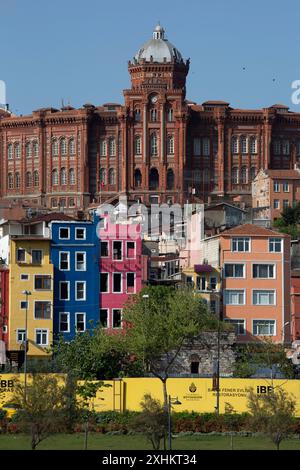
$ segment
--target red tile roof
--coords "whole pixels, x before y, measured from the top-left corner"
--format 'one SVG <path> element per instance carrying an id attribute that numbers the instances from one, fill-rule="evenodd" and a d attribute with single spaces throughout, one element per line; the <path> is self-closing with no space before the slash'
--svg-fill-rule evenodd
<path id="1" fill-rule="evenodd" d="M 41 222 L 62 221 L 67 221 L 76 220 L 76 219 L 65 214 L 61 212 L 56 212 L 52 213 L 51 213 L 39 215 L 35 217 L 29 218 L 31 219 L 27 218 L 20 220 L 21 223 L 34 223 Z"/>
<path id="2" fill-rule="evenodd" d="M 272 178 L 281 179 L 300 179 L 300 171 L 294 170 L 264 170 L 265 174 L 266 174 Z"/>
<path id="3" fill-rule="evenodd" d="M 263 228 L 253 224 L 245 224 L 226 230 L 220 234 L 222 235 L 220 236 L 242 235 L 261 236 L 268 236 L 285 237 L 289 237 L 289 235 L 285 234 L 272 230 Z"/>

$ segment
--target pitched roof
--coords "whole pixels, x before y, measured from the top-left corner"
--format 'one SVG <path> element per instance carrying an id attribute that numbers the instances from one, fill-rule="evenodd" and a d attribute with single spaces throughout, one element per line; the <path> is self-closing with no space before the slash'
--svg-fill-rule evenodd
<path id="1" fill-rule="evenodd" d="M 226 230 L 219 235 L 223 236 L 240 235 L 262 236 L 268 236 L 285 237 L 289 237 L 289 235 L 278 232 L 274 230 L 266 229 L 253 224 L 245 224 Z"/>
<path id="2" fill-rule="evenodd" d="M 269 169 L 264 171 L 266 175 L 270 176 L 271 178 L 284 179 L 300 179 L 300 171 L 296 170 L 269 170 Z"/>
<path id="3" fill-rule="evenodd" d="M 55 220 L 67 221 L 76 220 L 76 219 L 65 214 L 61 212 L 52 212 L 54 213 L 43 214 L 30 218 L 25 218 L 19 221 L 22 223 L 27 223 L 32 224 L 30 223 L 46 222 L 57 221 Z"/>

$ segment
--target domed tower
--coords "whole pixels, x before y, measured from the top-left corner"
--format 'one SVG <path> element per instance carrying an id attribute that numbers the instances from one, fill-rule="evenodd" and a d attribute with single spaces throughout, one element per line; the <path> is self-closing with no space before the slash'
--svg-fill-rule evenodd
<path id="1" fill-rule="evenodd" d="M 124 152 L 126 156 L 123 169 L 123 180 L 122 189 L 138 200 L 147 203 L 174 203 L 183 201 L 183 176 L 185 164 L 185 145 L 187 106 L 185 101 L 186 85 L 186 78 L 189 68 L 189 60 L 184 60 L 180 52 L 165 36 L 165 29 L 159 23 L 154 29 L 152 38 L 143 45 L 128 64 L 128 68 L 131 78 L 131 88 L 124 91 L 126 114 L 126 126 Z"/>

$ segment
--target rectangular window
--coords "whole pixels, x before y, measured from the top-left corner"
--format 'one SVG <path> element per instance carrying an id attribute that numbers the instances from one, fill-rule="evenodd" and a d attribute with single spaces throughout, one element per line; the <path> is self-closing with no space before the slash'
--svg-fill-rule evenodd
<path id="1" fill-rule="evenodd" d="M 203 155 L 205 156 L 209 156 L 210 154 L 210 142 L 209 138 L 205 137 L 204 139 L 203 137 Z"/>
<path id="2" fill-rule="evenodd" d="M 135 291 L 135 273 L 133 272 L 127 272 L 126 275 L 127 293 L 134 293 Z"/>
<path id="3" fill-rule="evenodd" d="M 224 269 L 226 279 L 227 278 L 244 278 L 244 264 L 240 264 L 236 263 L 238 264 L 225 264 Z"/>
<path id="4" fill-rule="evenodd" d="M 86 229 L 84 228 L 75 228 L 75 239 L 78 240 L 85 240 L 86 238 Z"/>
<path id="5" fill-rule="evenodd" d="M 283 209 L 287 208 L 288 206 L 289 208 L 289 200 L 284 199 L 283 202 Z"/>
<path id="6" fill-rule="evenodd" d="M 108 257 L 109 255 L 109 245 L 108 241 L 101 241 L 100 244 L 100 253 L 101 257 Z"/>
<path id="7" fill-rule="evenodd" d="M 34 282 L 34 286 L 35 290 L 50 290 L 51 288 L 51 276 L 49 275 L 35 275 Z"/>
<path id="8" fill-rule="evenodd" d="M 122 310 L 120 309 L 114 309 L 113 308 L 112 313 L 113 319 L 112 317 L 113 328 L 121 328 L 122 326 Z"/>
<path id="9" fill-rule="evenodd" d="M 60 312 L 59 315 L 59 331 L 62 332 L 69 332 L 70 330 L 70 321 L 69 323 L 70 318 L 70 314 L 67 312 Z"/>
<path id="10" fill-rule="evenodd" d="M 78 300 L 86 300 L 86 282 L 84 281 L 76 281 L 76 295 L 75 299 Z"/>
<path id="11" fill-rule="evenodd" d="M 283 182 L 283 192 L 289 192 L 289 186 L 288 182 Z"/>
<path id="12" fill-rule="evenodd" d="M 100 325 L 104 328 L 108 328 L 108 309 L 100 309 Z"/>
<path id="13" fill-rule="evenodd" d="M 21 301 L 20 303 L 20 307 L 21 309 L 25 309 L 29 307 L 28 306 L 29 304 L 25 301 Z"/>
<path id="14" fill-rule="evenodd" d="M 274 209 L 279 209 L 280 207 L 280 201 L 278 199 L 274 199 Z"/>
<path id="15" fill-rule="evenodd" d="M 122 260 L 122 241 L 113 241 L 113 259 L 116 260 Z"/>
<path id="16" fill-rule="evenodd" d="M 48 330 L 46 329 L 36 329 L 36 332 L 35 341 L 37 345 L 45 346 L 48 345 Z"/>
<path id="17" fill-rule="evenodd" d="M 16 339 L 17 343 L 24 343 L 26 339 L 26 330 L 24 329 L 17 329 L 16 335 Z"/>
<path id="18" fill-rule="evenodd" d="M 67 227 L 60 227 L 59 230 L 59 239 L 61 239 L 68 240 L 70 236 L 70 229 Z"/>
<path id="19" fill-rule="evenodd" d="M 245 320 L 241 319 L 225 319 L 225 322 L 231 324 L 235 327 L 235 331 L 236 335 L 245 335 L 246 333 L 245 324 Z"/>
<path id="20" fill-rule="evenodd" d="M 275 266 L 272 264 L 253 264 L 253 278 L 266 278 L 264 279 L 272 278 L 272 280 L 275 276 Z"/>
<path id="21" fill-rule="evenodd" d="M 225 305 L 244 305 L 245 303 L 245 294 L 244 290 L 225 290 Z"/>
<path id="22" fill-rule="evenodd" d="M 267 336 L 265 335 L 273 336 L 276 334 L 275 331 L 275 320 L 253 320 L 253 335 L 262 336 Z"/>
<path id="23" fill-rule="evenodd" d="M 274 193 L 275 192 L 280 192 L 280 185 L 278 181 L 274 181 L 273 186 Z"/>
<path id="24" fill-rule="evenodd" d="M 109 273 L 101 273 L 100 276 L 100 292 L 107 293 L 109 292 Z"/>
<path id="25" fill-rule="evenodd" d="M 232 238 L 232 251 L 235 252 L 249 252 L 250 250 L 250 238 L 248 237 L 236 237 Z"/>
<path id="26" fill-rule="evenodd" d="M 201 139 L 199 137 L 195 137 L 193 140 L 193 145 L 194 155 L 198 155 L 197 156 L 201 155 Z"/>
<path id="27" fill-rule="evenodd" d="M 113 273 L 113 293 L 121 293 L 122 291 L 122 274 L 120 273 Z"/>
<path id="28" fill-rule="evenodd" d="M 76 271 L 86 271 L 86 253 L 84 252 L 76 252 L 75 255 L 75 267 Z"/>
<path id="29" fill-rule="evenodd" d="M 282 250 L 282 239 L 280 238 L 269 238 L 269 252 L 281 252 Z"/>
<path id="30" fill-rule="evenodd" d="M 67 271 L 70 269 L 69 264 L 70 253 L 68 252 L 60 252 L 59 255 L 59 270 L 62 271 Z"/>
<path id="31" fill-rule="evenodd" d="M 253 305 L 275 305 L 275 290 L 253 290 Z"/>
<path id="32" fill-rule="evenodd" d="M 38 265 L 42 264 L 42 256 L 43 258 L 42 250 L 33 250 L 31 251 L 32 259 L 32 264 Z"/>
<path id="33" fill-rule="evenodd" d="M 210 311 L 212 314 L 216 314 L 217 312 L 217 304 L 216 300 L 210 300 Z"/>
<path id="34" fill-rule="evenodd" d="M 215 290 L 217 285 L 217 278 L 215 277 L 211 277 L 210 280 L 210 288 L 211 290 Z"/>
<path id="35" fill-rule="evenodd" d="M 29 280 L 29 275 L 27 274 L 21 274 L 20 276 L 20 280 L 24 281 Z"/>
<path id="36" fill-rule="evenodd" d="M 59 300 L 69 300 L 70 298 L 69 293 L 69 289 L 70 285 L 69 281 L 60 281 L 59 284 Z"/>
<path id="37" fill-rule="evenodd" d="M 135 242 L 129 241 L 130 242 L 126 242 L 126 255 L 127 259 L 134 259 L 135 257 Z"/>
<path id="38" fill-rule="evenodd" d="M 35 304 L 35 308 L 34 315 L 35 319 L 51 319 L 51 302 L 49 301 L 36 301 Z"/>
<path id="39" fill-rule="evenodd" d="M 77 313 L 75 314 L 76 320 L 76 331 L 79 332 L 84 332 L 86 328 L 85 313 Z"/>
<path id="40" fill-rule="evenodd" d="M 206 278 L 203 276 L 197 276 L 196 281 L 197 286 L 197 290 L 206 290 Z"/>
<path id="41" fill-rule="evenodd" d="M 20 263 L 24 263 L 25 261 L 25 249 L 19 248 L 17 250 L 17 262 Z"/>

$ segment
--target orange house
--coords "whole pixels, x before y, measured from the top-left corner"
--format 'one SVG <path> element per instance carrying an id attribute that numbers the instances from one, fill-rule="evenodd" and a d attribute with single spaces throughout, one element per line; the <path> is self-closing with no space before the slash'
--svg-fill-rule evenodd
<path id="1" fill-rule="evenodd" d="M 226 231 L 220 234 L 220 263 L 222 267 L 223 315 L 224 320 L 235 325 L 237 336 L 239 342 L 258 341 L 270 336 L 276 343 L 288 343 L 291 338 L 290 283 L 290 236 L 250 224 L 245 224 Z"/>

